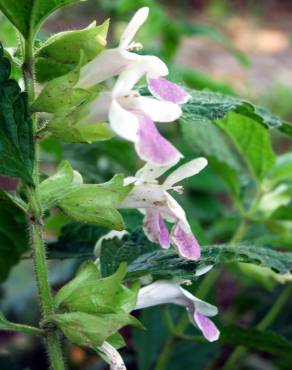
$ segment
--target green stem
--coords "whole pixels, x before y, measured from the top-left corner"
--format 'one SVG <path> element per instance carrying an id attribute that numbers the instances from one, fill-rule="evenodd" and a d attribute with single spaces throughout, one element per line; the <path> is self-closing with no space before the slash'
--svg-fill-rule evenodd
<path id="1" fill-rule="evenodd" d="M 23 324 L 19 324 L 11 322 L 9 322 L 5 328 L 0 327 L 2 328 L 0 330 L 8 331 L 12 331 L 21 333 L 25 333 L 31 335 L 43 335 L 44 333 L 42 329 Z"/>
<path id="2" fill-rule="evenodd" d="M 274 304 L 264 317 L 256 326 L 257 329 L 262 331 L 266 329 L 271 326 L 274 321 L 280 313 L 291 296 L 292 292 L 292 285 L 288 285 L 282 292 Z M 248 353 L 248 349 L 242 346 L 240 346 L 234 350 L 224 366 L 223 370 L 228 370 L 239 369 L 239 364 L 243 358 Z"/>
<path id="3" fill-rule="evenodd" d="M 48 269 L 46 259 L 46 250 L 43 238 L 43 231 L 42 210 L 38 194 L 39 174 L 39 145 L 37 141 L 35 143 L 35 161 L 33 177 L 34 181 L 34 186 L 27 186 L 26 193 L 29 203 L 29 226 L 33 250 L 33 257 L 35 270 L 35 274 L 42 312 L 44 322 L 54 315 L 55 311 L 54 303 L 48 277 Z M 45 336 L 49 358 L 52 370 L 64 370 L 65 368 L 61 347 L 59 339 L 59 334 L 53 326 L 45 330 Z M 34 82 L 34 66 L 33 43 L 34 39 L 31 35 L 25 42 L 25 54 L 23 68 L 22 66 L 26 90 L 31 104 L 35 97 Z M 35 117 L 33 117 L 33 132 L 36 133 L 37 129 L 37 123 Z"/>

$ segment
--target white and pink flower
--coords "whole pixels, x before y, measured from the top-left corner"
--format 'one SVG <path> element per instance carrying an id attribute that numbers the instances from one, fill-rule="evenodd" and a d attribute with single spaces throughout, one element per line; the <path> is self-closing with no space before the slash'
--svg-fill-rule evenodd
<path id="1" fill-rule="evenodd" d="M 196 260 L 200 257 L 200 247 L 198 242 L 192 232 L 184 211 L 178 203 L 169 193 L 170 189 L 179 193 L 184 189 L 180 186 L 176 186 L 177 183 L 186 178 L 198 174 L 207 164 L 206 158 L 197 158 L 181 166 L 170 174 L 162 184 L 158 183 L 157 179 L 171 167 L 156 167 L 148 163 L 137 173 L 135 177 L 125 179 L 126 184 L 132 183 L 135 186 L 118 208 L 138 208 L 145 214 L 144 221 L 144 232 L 151 241 L 159 244 L 164 248 L 169 248 L 170 244 L 174 245 L 182 257 L 187 259 Z M 174 224 L 170 234 L 164 220 Z"/>
<path id="2" fill-rule="evenodd" d="M 160 77 L 168 74 L 167 66 L 158 58 L 154 56 L 140 55 L 129 51 L 138 45 L 132 41 L 134 35 L 147 18 L 149 10 L 148 8 L 141 8 L 136 13 L 122 35 L 119 47 L 114 49 L 110 49 L 103 52 L 95 59 L 82 68 L 79 86 L 85 88 L 106 80 L 111 77 L 119 75 L 112 90 L 102 91 L 96 100 L 91 103 L 84 121 L 88 122 L 98 122 L 109 121 L 110 126 L 115 133 L 125 139 L 134 142 L 136 150 L 141 159 L 148 161 L 157 166 L 164 166 L 176 163 L 183 156 L 171 143 L 161 136 L 154 122 L 172 122 L 178 119 L 182 113 L 180 106 L 189 99 L 189 95 L 179 86 Z M 149 90 L 154 97 L 141 96 L 137 91 L 133 90 L 136 84 L 145 74 L 146 76 Z"/>
<path id="3" fill-rule="evenodd" d="M 139 309 L 169 303 L 184 306 L 188 312 L 191 323 L 199 329 L 207 340 L 211 342 L 216 341 L 219 337 L 220 333 L 216 326 L 209 318 L 218 314 L 218 308 L 197 298 L 178 284 L 167 280 L 160 280 L 140 289 L 135 309 Z"/>

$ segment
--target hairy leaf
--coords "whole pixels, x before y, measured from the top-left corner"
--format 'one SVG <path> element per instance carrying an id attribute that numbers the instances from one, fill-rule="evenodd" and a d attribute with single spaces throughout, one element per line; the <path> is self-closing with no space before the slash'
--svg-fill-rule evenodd
<path id="1" fill-rule="evenodd" d="M 30 117 L 26 93 L 21 92 L 20 88 L 15 80 L 9 79 L 11 67 L 8 59 L 3 56 L 3 50 L 0 44 L 0 174 L 8 176 L 21 178 L 25 182 L 31 184 L 33 183 L 32 177 L 34 157 L 34 147 L 32 129 L 32 121 Z"/>
<path id="2" fill-rule="evenodd" d="M 280 252 L 263 246 L 247 244 L 221 245 L 212 245 L 203 247 L 201 257 L 199 261 L 192 261 L 184 259 L 178 256 L 174 250 L 162 250 L 156 245 L 147 241 L 146 237 L 143 238 L 142 233 L 138 232 L 127 238 L 125 237 L 121 240 L 103 240 L 100 255 L 102 276 L 106 276 L 113 273 L 117 268 L 121 262 L 128 262 L 128 276 L 133 278 L 139 276 L 150 274 L 160 277 L 164 277 L 168 278 L 175 277 L 183 279 L 194 279 L 196 273 L 207 266 L 214 265 L 221 263 L 245 262 L 267 267 L 279 273 L 286 273 L 292 270 L 292 253 L 284 252 Z M 111 258 L 108 257 L 111 253 Z"/>

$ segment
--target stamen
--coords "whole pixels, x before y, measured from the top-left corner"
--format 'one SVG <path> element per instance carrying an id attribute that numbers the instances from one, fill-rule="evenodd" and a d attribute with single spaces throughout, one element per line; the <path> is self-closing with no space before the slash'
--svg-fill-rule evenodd
<path id="1" fill-rule="evenodd" d="M 127 50 L 130 51 L 135 50 L 133 51 L 138 51 L 142 49 L 143 49 L 143 47 L 142 43 L 138 42 L 131 42 L 128 47 Z"/>

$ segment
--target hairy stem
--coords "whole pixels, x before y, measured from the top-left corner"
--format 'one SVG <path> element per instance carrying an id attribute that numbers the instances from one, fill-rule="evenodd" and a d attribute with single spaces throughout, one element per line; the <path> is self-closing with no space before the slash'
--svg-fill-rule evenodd
<path id="1" fill-rule="evenodd" d="M 274 304 L 271 308 L 263 318 L 255 327 L 260 330 L 264 330 L 268 328 L 273 323 L 276 318 L 280 313 L 291 296 L 292 292 L 292 285 L 290 284 L 283 290 Z M 245 357 L 248 352 L 248 349 L 242 346 L 240 346 L 234 350 L 228 359 L 224 366 L 223 370 L 228 370 L 239 369 L 241 360 Z"/>
<path id="2" fill-rule="evenodd" d="M 35 161 L 33 177 L 34 181 L 34 186 L 27 186 L 26 193 L 29 204 L 29 224 L 31 239 L 33 250 L 33 258 L 35 270 L 35 276 L 37 283 L 40 302 L 42 310 L 43 320 L 49 319 L 54 313 L 54 303 L 48 277 L 48 269 L 46 259 L 46 250 L 43 238 L 43 226 L 41 206 L 38 194 L 39 176 L 39 144 L 35 140 Z M 34 67 L 33 44 L 33 37 L 29 37 L 25 42 L 25 55 L 22 69 L 24 78 L 26 91 L 28 95 L 30 104 L 35 98 L 34 82 Z M 50 363 L 52 370 L 63 370 L 65 369 L 59 337 L 58 333 L 54 327 L 52 327 L 45 330 L 45 337 Z M 36 133 L 37 129 L 37 123 L 35 117 L 33 117 L 33 132 Z"/>

